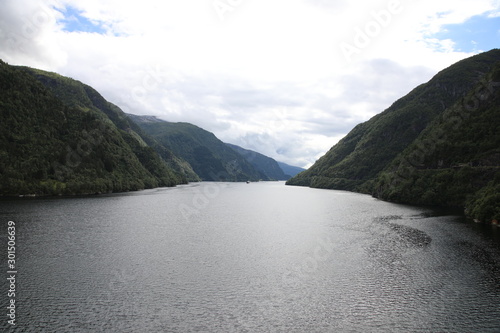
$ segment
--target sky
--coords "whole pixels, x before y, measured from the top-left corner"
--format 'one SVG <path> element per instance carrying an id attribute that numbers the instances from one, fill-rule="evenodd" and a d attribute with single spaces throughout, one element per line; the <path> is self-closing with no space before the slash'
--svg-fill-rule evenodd
<path id="1" fill-rule="evenodd" d="M 381 112 L 417 86 L 428 81 L 439 71 L 462 59 L 500 46 L 500 0 L 361 0 L 357 1 L 297 0 L 143 0 L 139 2 L 123 0 L 3 0 L 0 15 L 0 58 L 10 64 L 28 66 L 56 72 L 76 79 L 95 88 L 108 100 L 129 114 L 150 115 L 172 122 L 189 122 L 212 132 L 223 141 L 260 152 L 279 161 L 302 167 L 309 167 L 354 127 Z"/>

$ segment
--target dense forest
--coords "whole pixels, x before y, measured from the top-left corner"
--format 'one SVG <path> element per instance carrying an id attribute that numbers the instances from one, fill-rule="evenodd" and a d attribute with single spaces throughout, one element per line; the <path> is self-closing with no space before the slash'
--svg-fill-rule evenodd
<path id="1" fill-rule="evenodd" d="M 167 151 L 162 158 L 151 146 L 146 143 L 148 139 L 133 130 L 132 125 L 121 119 L 116 107 L 106 101 L 94 90 L 77 81 L 54 74 L 20 67 L 15 67 L 0 61 L 0 195 L 5 196 L 30 195 L 59 195 L 88 194 L 135 190 L 160 186 L 173 186 L 187 181 L 186 175 L 180 172 L 181 167 L 173 168 L 173 155 L 169 157 Z M 102 109 L 108 110 L 108 115 Z"/>
<path id="2" fill-rule="evenodd" d="M 212 133 L 188 123 L 172 123 L 148 116 L 126 115 L 115 105 L 107 101 L 93 88 L 78 81 L 56 74 L 26 67 L 11 66 L 0 61 L 0 196 L 97 194 L 175 185 L 199 180 L 222 181 L 275 180 L 287 179 L 283 165 L 268 157 L 221 141 Z M 427 83 L 419 86 L 378 115 L 356 127 L 310 168 L 292 177 L 286 184 L 369 193 L 378 198 L 394 202 L 462 208 L 472 218 L 485 222 L 500 219 L 500 62 L 500 50 L 496 49 L 461 61 L 438 73 Z M 285 166 L 292 174 L 301 169 Z"/>
<path id="3" fill-rule="evenodd" d="M 289 180 L 286 184 L 324 188 L 348 190 L 371 194 L 378 198 L 403 203 L 458 207 L 464 209 L 469 216 L 482 221 L 498 220 L 500 216 L 500 157 L 500 134 L 498 130 L 500 123 L 500 76 L 500 50 L 496 49 L 461 61 L 439 73 L 427 83 L 418 87 L 383 112 L 355 128 L 310 168 Z"/>
<path id="4" fill-rule="evenodd" d="M 466 207 L 467 214 L 481 221 L 500 220 L 500 63 L 464 97 L 449 108 L 424 130 L 421 135 L 380 173 L 374 181 L 367 184 L 367 189 L 378 197 L 388 200 L 400 202 L 411 202 L 416 204 Z"/>
<path id="5" fill-rule="evenodd" d="M 182 184 L 192 181 L 209 180 L 239 181 L 284 179 L 268 175 L 270 168 L 259 170 L 246 151 L 237 151 L 216 138 L 214 134 L 188 123 L 171 123 L 148 116 L 127 115 L 117 106 L 105 100 L 95 89 L 76 80 L 53 73 L 27 67 L 11 66 L 0 60 L 0 196 L 81 195 L 128 191 Z M 254 153 L 271 165 L 279 168 L 277 162 L 260 154 Z M 281 175 L 284 171 L 280 170 L 274 170 Z"/>

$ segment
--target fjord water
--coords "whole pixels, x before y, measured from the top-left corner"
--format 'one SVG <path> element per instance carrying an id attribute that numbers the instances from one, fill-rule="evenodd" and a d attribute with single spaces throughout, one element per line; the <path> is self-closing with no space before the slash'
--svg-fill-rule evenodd
<path id="1" fill-rule="evenodd" d="M 496 227 L 482 227 L 467 223 L 457 216 L 437 216 L 429 209 L 398 205 L 380 201 L 368 196 L 346 192 L 284 186 L 282 182 L 255 183 L 203 183 L 131 193 L 79 198 L 17 200 L 0 202 L 0 214 L 2 222 L 2 254 L 5 259 L 7 220 L 16 221 L 18 271 L 16 300 L 18 332 L 449 332 L 498 332 L 500 327 L 500 248 Z M 2 283 L 2 306 L 7 304 L 5 278 Z M 0 328 L 9 328 L 5 314 Z"/>

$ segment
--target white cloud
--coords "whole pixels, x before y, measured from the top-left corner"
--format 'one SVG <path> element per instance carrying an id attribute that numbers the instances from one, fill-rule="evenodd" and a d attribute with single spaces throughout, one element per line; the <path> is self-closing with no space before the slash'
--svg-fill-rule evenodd
<path id="1" fill-rule="evenodd" d="M 9 63 L 26 65 L 59 72 L 89 84 L 127 112 L 156 115 L 166 120 L 191 122 L 213 132 L 222 140 L 251 148 L 285 162 L 301 166 L 310 165 L 359 122 L 364 121 L 383 110 L 414 87 L 428 80 L 438 71 L 472 54 L 457 52 L 452 40 L 438 40 L 431 37 L 446 24 L 464 22 L 472 16 L 481 14 L 498 15 L 499 2 L 491 0 L 468 1 L 464 0 L 400 0 L 359 1 L 287 0 L 266 1 L 260 0 L 223 1 L 234 6 L 221 17 L 210 1 L 193 0 L 175 1 L 144 0 L 140 2 L 117 0 L 100 1 L 54 0 L 5 0 L 0 15 L 0 57 Z M 67 5 L 79 10 L 80 15 L 105 28 L 106 34 L 65 32 L 60 21 Z M 341 46 L 347 43 L 357 49 L 348 62 Z"/>

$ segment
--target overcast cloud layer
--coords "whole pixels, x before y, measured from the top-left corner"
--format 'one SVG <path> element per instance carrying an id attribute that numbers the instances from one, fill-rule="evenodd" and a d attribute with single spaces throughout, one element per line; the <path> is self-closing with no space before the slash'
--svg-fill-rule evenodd
<path id="1" fill-rule="evenodd" d="M 382 111 L 419 84 L 426 82 L 440 70 L 459 60 L 490 48 L 471 39 L 472 49 L 459 49 L 455 40 L 439 38 L 450 24 L 466 25 L 468 20 L 475 16 L 475 22 L 499 17 L 500 2 L 491 0 L 338 1 L 316 0 L 185 0 L 181 1 L 67 0 L 3 0 L 0 15 L 0 58 L 11 64 L 31 66 L 60 73 L 91 85 L 126 112 L 143 115 L 155 115 L 165 120 L 190 122 L 215 133 L 221 140 L 255 150 L 289 164 L 308 167 L 357 124 Z M 489 33 L 493 42 L 500 40 L 500 32 L 498 27 Z"/>

